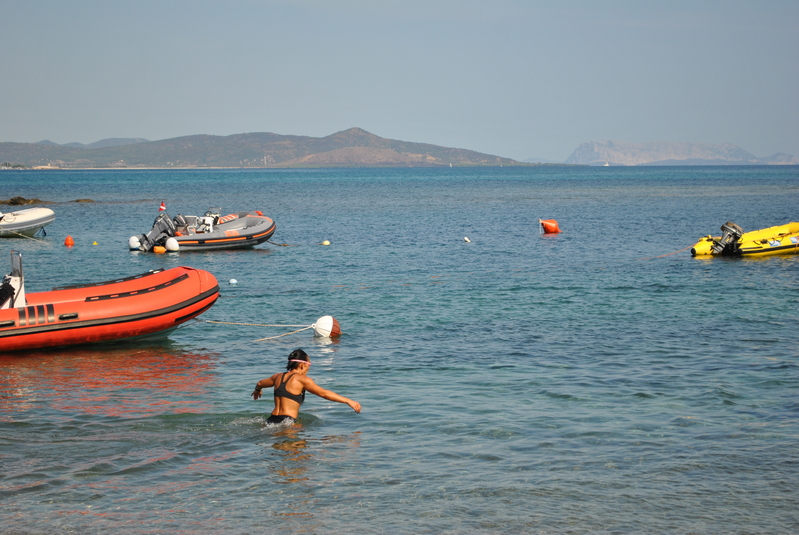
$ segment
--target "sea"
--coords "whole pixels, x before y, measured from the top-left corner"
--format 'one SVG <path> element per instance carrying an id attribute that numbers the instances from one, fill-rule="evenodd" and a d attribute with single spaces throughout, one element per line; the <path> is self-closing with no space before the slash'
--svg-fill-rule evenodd
<path id="1" fill-rule="evenodd" d="M 689 247 L 730 220 L 749 231 L 799 220 L 799 166 L 649 167 L 544 167 L 0 171 L 0 199 L 21 196 L 51 202 L 57 217 L 42 237 L 0 240 L 0 269 L 10 272 L 10 250 L 21 252 L 27 293 L 65 285 L 105 281 L 181 265 L 210 271 L 218 280 L 222 295 L 212 308 L 161 340 L 0 354 L 0 532 L 11 534 L 55 533 L 504 534 L 789 534 L 799 530 L 799 255 L 752 258 L 694 258 Z M 162 201 L 170 215 L 202 215 L 213 206 L 225 213 L 260 209 L 278 225 L 272 241 L 249 250 L 155 254 L 128 251 L 128 238 L 149 231 Z M 286 356 L 297 347 L 309 353 L 316 384 L 362 403 L 362 412 L 309 394 L 295 427 L 266 426 L 272 396 L 252 400 L 255 382 L 285 369 Z M 327 314 L 339 321 L 343 335 L 331 341 L 305 328 Z M 538 219 L 556 219 L 562 233 L 542 235 Z"/>

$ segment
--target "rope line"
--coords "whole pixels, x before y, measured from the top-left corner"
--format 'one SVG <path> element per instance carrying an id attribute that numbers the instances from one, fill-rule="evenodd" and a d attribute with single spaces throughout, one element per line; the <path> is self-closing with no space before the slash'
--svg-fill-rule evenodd
<path id="1" fill-rule="evenodd" d="M 284 244 L 274 242 L 270 240 L 267 240 L 267 243 L 278 246 L 287 246 L 285 247 L 292 246 L 299 246 L 296 244 L 288 244 L 282 243 Z"/>
<path id="2" fill-rule="evenodd" d="M 206 320 L 199 320 L 208 323 L 231 325 L 249 326 L 270 327 L 300 327 L 309 328 L 314 326 L 312 325 L 298 325 L 276 324 L 263 324 L 247 323 L 229 322 Z"/>
<path id="3" fill-rule="evenodd" d="M 638 260 L 646 260 L 658 258 L 661 258 L 684 251 L 693 247 L 693 245 L 689 246 L 677 251 L 663 255 L 657 256 L 655 257 L 641 258 L 635 259 Z"/>
<path id="4" fill-rule="evenodd" d="M 303 328 L 290 332 L 275 336 L 254 340 L 254 342 L 258 342 L 263 341 L 270 340 L 289 335 L 293 334 L 309 329 L 313 327 L 313 325 L 309 326 L 307 326 Z"/>
<path id="5" fill-rule="evenodd" d="M 5 231 L 16 235 L 20 237 L 26 238 L 40 243 L 49 243 L 44 240 L 39 239 L 19 233 L 15 231 L 8 229 Z"/>

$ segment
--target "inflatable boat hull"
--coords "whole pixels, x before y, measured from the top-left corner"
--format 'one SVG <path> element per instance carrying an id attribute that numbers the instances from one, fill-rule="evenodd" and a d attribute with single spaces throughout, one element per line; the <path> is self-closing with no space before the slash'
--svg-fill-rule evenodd
<path id="1" fill-rule="evenodd" d="M 225 216 L 209 211 L 203 217 L 179 215 L 172 220 L 164 211 L 155 219 L 152 229 L 146 234 L 130 237 L 129 246 L 131 250 L 162 252 L 169 251 L 196 251 L 250 248 L 265 242 L 271 238 L 276 228 L 275 221 L 258 211 L 233 213 Z"/>
<path id="2" fill-rule="evenodd" d="M 275 232 L 276 226 L 272 218 L 246 212 L 238 214 L 230 214 L 237 216 L 231 222 L 215 224 L 213 232 L 199 234 L 197 233 L 175 236 L 180 251 L 192 251 L 249 248 L 268 241 Z"/>
<path id="3" fill-rule="evenodd" d="M 0 310 L 0 352 L 136 339 L 168 334 L 180 325 L 202 313 L 213 305 L 219 295 L 219 287 L 215 278 L 211 273 L 186 267 L 178 267 L 167 270 L 158 270 L 122 279 L 91 284 L 55 288 L 50 292 L 27 293 L 25 306 Z"/>
<path id="4" fill-rule="evenodd" d="M 29 208 L 7 213 L 0 214 L 0 237 L 31 237 L 38 232 L 44 227 L 54 221 L 55 215 L 53 211 L 47 208 Z"/>
<path id="5" fill-rule="evenodd" d="M 799 254 L 799 222 L 792 222 L 787 224 L 749 232 L 742 233 L 736 240 L 730 240 L 729 244 L 720 251 L 719 245 L 722 241 L 723 237 L 706 236 L 698 241 L 691 250 L 692 256 L 764 256 L 788 254 Z"/>

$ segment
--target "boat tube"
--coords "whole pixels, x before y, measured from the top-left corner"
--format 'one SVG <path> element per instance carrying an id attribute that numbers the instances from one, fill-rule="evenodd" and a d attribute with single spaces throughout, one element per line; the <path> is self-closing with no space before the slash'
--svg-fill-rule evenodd
<path id="1" fill-rule="evenodd" d="M 702 238 L 691 249 L 692 256 L 762 256 L 782 254 L 799 254 L 799 222 L 791 222 L 787 224 L 749 232 L 744 232 L 740 226 L 730 221 L 721 226 L 722 236 L 716 237 L 709 235 Z"/>
<path id="2" fill-rule="evenodd" d="M 131 237 L 129 241 L 130 250 L 150 251 L 160 247 L 170 251 L 188 251 L 251 248 L 270 239 L 276 228 L 275 222 L 260 211 L 238 212 L 221 217 L 219 208 L 211 208 L 203 217 L 178 215 L 173 219 L 165 212 L 160 213 L 156 218 L 150 231 L 146 234 Z"/>
<path id="3" fill-rule="evenodd" d="M 55 217 L 53 210 L 46 208 L 37 207 L 33 208 L 28 208 L 8 213 L 4 213 L 0 212 L 0 237 L 31 237 L 48 225 L 54 221 Z"/>
<path id="4" fill-rule="evenodd" d="M 209 309 L 219 297 L 219 287 L 214 276 L 209 272 L 188 267 L 154 270 L 138 275 L 109 281 L 71 286 L 56 287 L 50 292 L 25 293 L 21 254 L 12 250 L 12 272 L 4 278 L 0 287 L 0 352 L 146 338 L 166 335 L 179 326 Z"/>

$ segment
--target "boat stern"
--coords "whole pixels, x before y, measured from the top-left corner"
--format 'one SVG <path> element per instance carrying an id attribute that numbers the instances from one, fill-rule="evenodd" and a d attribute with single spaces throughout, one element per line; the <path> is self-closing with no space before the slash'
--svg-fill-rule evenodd
<path id="1" fill-rule="evenodd" d="M 707 235 L 699 240 L 691 249 L 692 256 L 709 256 L 715 254 L 713 248 L 714 244 L 718 241 L 719 238 L 715 238 L 710 235 Z"/>

